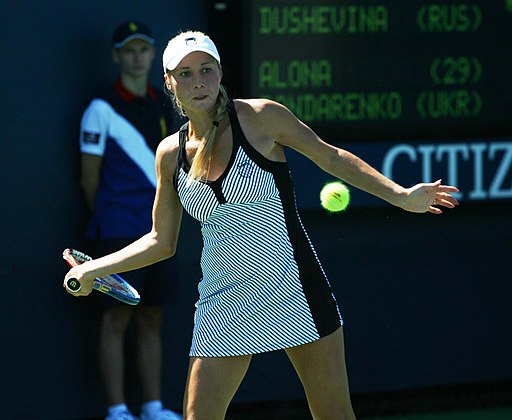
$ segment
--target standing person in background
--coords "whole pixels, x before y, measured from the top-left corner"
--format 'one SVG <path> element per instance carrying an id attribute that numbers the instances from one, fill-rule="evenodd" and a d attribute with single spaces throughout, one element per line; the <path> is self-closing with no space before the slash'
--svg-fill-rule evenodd
<path id="1" fill-rule="evenodd" d="M 158 184 L 153 211 L 153 227 L 146 235 L 119 251 L 71 268 L 64 280 L 73 277 L 83 284 L 76 296 L 91 294 L 93 278 L 115 272 L 127 272 L 171 257 L 176 251 L 183 209 L 200 222 L 203 239 L 203 250 L 201 258 L 202 278 L 199 284 L 183 413 L 187 420 L 222 420 L 246 373 L 253 354 L 281 350 L 285 351 L 303 385 L 311 413 L 314 419 L 354 420 L 344 356 L 343 322 L 326 274 L 301 221 L 296 205 L 293 183 L 286 160 L 285 149 L 293 149 L 307 157 L 327 173 L 409 212 L 442 214 L 441 208 L 454 208 L 459 202 L 451 195 L 459 190 L 440 182 L 420 183 L 408 188 L 398 185 L 349 152 L 326 143 L 282 105 L 267 99 L 230 99 L 221 84 L 222 72 L 219 53 L 212 40 L 201 32 L 184 32 L 171 39 L 163 55 L 165 85 L 178 111 L 190 120 L 179 131 L 160 142 L 157 153 Z M 441 275 L 445 268 L 437 267 Z"/>
<path id="2" fill-rule="evenodd" d="M 117 251 L 151 229 L 152 207 L 156 188 L 155 153 L 158 144 L 171 128 L 171 112 L 163 106 L 167 99 L 161 92 L 150 85 L 148 79 L 155 52 L 153 36 L 146 25 L 132 21 L 120 25 L 113 34 L 112 58 L 119 68 L 119 78 L 110 89 L 93 99 L 82 117 L 80 139 L 81 163 L 81 185 L 88 206 L 92 213 L 87 232 L 87 238 L 93 241 L 94 255 Z M 177 267 L 169 261 L 128 273 L 125 278 L 142 294 L 141 303 L 136 307 L 129 306 L 112 299 L 103 299 L 99 350 L 101 371 L 109 405 L 107 419 L 111 420 L 120 419 L 127 420 L 135 418 L 129 410 L 125 399 L 124 380 L 125 360 L 124 351 L 126 331 L 132 319 L 136 322 L 136 364 L 141 384 L 144 403 L 141 410 L 141 418 L 145 420 L 164 420 L 181 419 L 180 415 L 164 408 L 161 401 L 161 372 L 162 358 L 161 339 L 162 305 L 172 302 L 176 292 L 170 288 L 177 285 Z"/>

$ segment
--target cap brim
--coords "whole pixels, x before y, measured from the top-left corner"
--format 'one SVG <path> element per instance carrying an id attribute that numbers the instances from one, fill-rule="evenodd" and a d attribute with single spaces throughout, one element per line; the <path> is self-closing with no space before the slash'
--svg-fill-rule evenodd
<path id="1" fill-rule="evenodd" d="M 220 63 L 220 57 L 207 47 L 193 47 L 195 48 L 186 49 L 175 55 L 166 65 L 166 69 L 171 71 L 175 69 L 184 58 L 188 55 L 194 52 L 203 52 L 213 57 L 216 61 Z"/>

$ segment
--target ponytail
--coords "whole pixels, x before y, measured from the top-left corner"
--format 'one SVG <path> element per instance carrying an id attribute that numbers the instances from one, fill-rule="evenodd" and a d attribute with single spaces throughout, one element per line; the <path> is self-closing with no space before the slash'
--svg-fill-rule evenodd
<path id="1" fill-rule="evenodd" d="M 207 131 L 200 144 L 193 159 L 191 167 L 188 176 L 188 184 L 208 177 L 209 167 L 215 138 L 219 124 L 219 123 L 226 113 L 226 109 L 228 101 L 228 96 L 224 87 L 220 85 L 218 97 L 215 105 L 210 113 L 213 121 L 211 128 Z M 177 97 L 166 89 L 170 96 L 176 110 L 181 116 L 185 117 L 186 115 L 185 111 Z"/>
<path id="2" fill-rule="evenodd" d="M 205 135 L 195 155 L 188 175 L 189 177 L 189 182 L 201 180 L 208 177 L 209 167 L 215 138 L 220 121 L 226 113 L 226 107 L 228 100 L 226 91 L 221 84 L 215 108 L 212 111 L 213 122 L 211 127 Z"/>

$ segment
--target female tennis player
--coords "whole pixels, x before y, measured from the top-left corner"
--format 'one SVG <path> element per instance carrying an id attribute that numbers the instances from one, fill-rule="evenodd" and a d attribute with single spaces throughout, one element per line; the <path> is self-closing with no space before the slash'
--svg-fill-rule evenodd
<path id="1" fill-rule="evenodd" d="M 221 85 L 222 73 L 218 51 L 211 39 L 201 32 L 184 32 L 170 40 L 163 56 L 165 86 L 179 111 L 189 119 L 179 132 L 162 141 L 157 152 L 158 185 L 153 210 L 153 228 L 149 233 L 120 251 L 72 268 L 66 277 L 74 277 L 83 283 L 79 295 L 90 294 L 94 277 L 136 269 L 172 256 L 175 252 L 183 209 L 200 222 L 204 244 L 201 258 L 202 278 L 200 282 L 184 403 L 184 418 L 189 419 L 222 419 L 248 368 L 253 354 L 284 349 L 302 382 L 312 415 L 317 419 L 354 419 L 345 365 L 342 320 L 327 278 L 297 213 L 292 180 L 285 158 L 284 147 L 295 149 L 329 174 L 409 212 L 441 214 L 441 207 L 452 209 L 458 202 L 452 195 L 458 188 L 436 182 L 419 184 L 407 189 L 389 180 L 353 154 L 326 143 L 282 105 L 266 99 L 229 99 Z"/>

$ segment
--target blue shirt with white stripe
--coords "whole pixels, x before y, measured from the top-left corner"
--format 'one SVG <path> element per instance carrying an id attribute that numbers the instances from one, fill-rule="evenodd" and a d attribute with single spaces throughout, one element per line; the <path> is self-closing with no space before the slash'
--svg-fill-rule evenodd
<path id="1" fill-rule="evenodd" d="M 155 151 L 161 139 L 167 136 L 171 128 L 171 110 L 170 103 L 163 94 L 148 85 L 147 97 L 141 98 L 135 96 L 124 88 L 119 80 L 115 85 L 103 94 L 93 99 L 82 117 L 80 137 L 80 152 L 102 157 L 101 174 L 96 196 L 96 205 L 87 229 L 87 237 L 93 239 L 134 238 L 147 233 L 151 228 L 151 214 L 156 186 Z"/>

